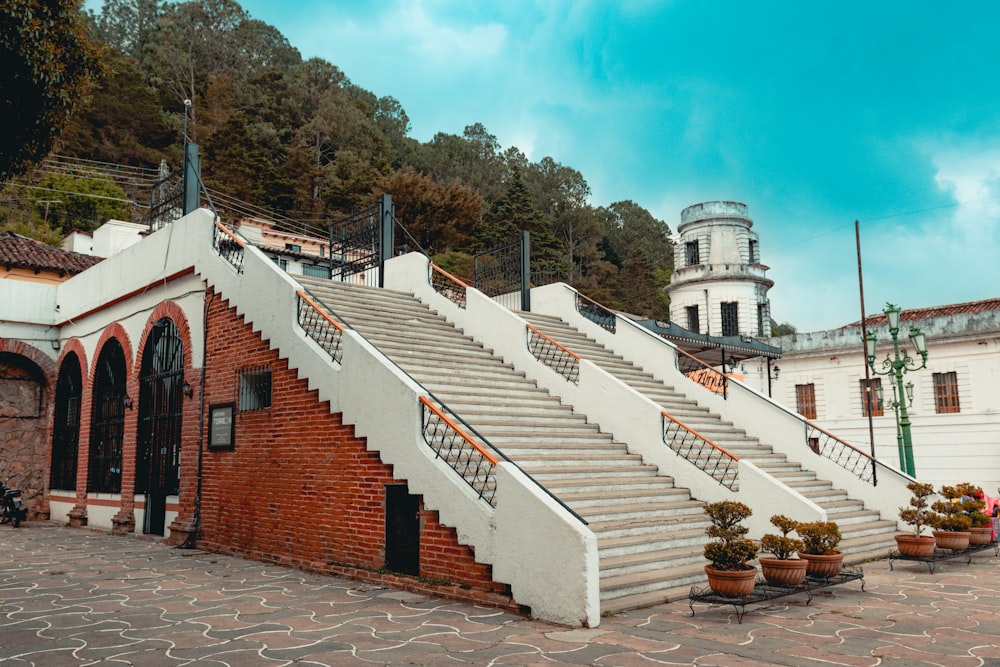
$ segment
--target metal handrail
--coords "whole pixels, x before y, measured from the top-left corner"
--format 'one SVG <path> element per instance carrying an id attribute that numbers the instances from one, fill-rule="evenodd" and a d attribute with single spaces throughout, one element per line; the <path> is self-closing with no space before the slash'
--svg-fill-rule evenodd
<path id="1" fill-rule="evenodd" d="M 298 303 L 297 314 L 299 324 L 307 334 L 329 354 L 334 361 L 340 363 L 342 359 L 341 337 L 346 326 L 336 321 L 306 290 L 297 290 Z"/>
<path id="2" fill-rule="evenodd" d="M 813 452 L 834 462 L 863 481 L 877 487 L 876 459 L 870 455 L 804 418 L 806 443 Z M 817 437 L 813 434 L 818 432 L 823 437 Z"/>
<path id="3" fill-rule="evenodd" d="M 436 292 L 444 296 L 462 308 L 466 308 L 468 284 L 432 263 L 429 264 L 431 271 L 429 278 L 430 284 Z"/>
<path id="4" fill-rule="evenodd" d="M 684 376 L 714 392 L 722 395 L 724 399 L 728 398 L 728 376 L 690 354 L 680 349 L 675 347 L 677 368 Z"/>
<path id="5" fill-rule="evenodd" d="M 436 457 L 444 461 L 463 478 L 483 500 L 495 507 L 495 494 L 496 490 L 495 467 L 499 460 L 478 443 L 442 410 L 432 403 L 429 397 L 421 395 L 419 401 L 425 410 L 422 422 L 422 433 L 426 444 L 434 450 Z M 428 410 L 437 420 L 431 419 Z"/>
<path id="6" fill-rule="evenodd" d="M 525 324 L 528 332 L 528 349 L 534 357 L 557 372 L 568 380 L 575 383 L 579 383 L 579 364 L 581 357 L 557 342 L 530 324 Z"/>
<path id="7" fill-rule="evenodd" d="M 576 308 L 581 315 L 613 334 L 616 333 L 617 315 L 611 310 L 590 298 L 582 294 L 577 290 Z M 591 307 L 585 307 L 583 302 L 588 302 Z"/>
<path id="8" fill-rule="evenodd" d="M 732 491 L 738 479 L 738 457 L 686 425 L 664 411 L 661 411 L 664 444 L 727 488 Z"/>
<path id="9" fill-rule="evenodd" d="M 213 246 L 220 256 L 225 259 L 236 268 L 238 273 L 243 273 L 243 257 L 246 241 L 241 238 L 224 225 L 217 217 L 213 222 L 214 226 L 213 242 Z"/>

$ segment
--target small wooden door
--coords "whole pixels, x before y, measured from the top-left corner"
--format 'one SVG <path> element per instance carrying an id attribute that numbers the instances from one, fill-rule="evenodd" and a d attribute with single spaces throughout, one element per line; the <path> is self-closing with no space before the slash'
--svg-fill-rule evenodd
<path id="1" fill-rule="evenodd" d="M 419 545 L 420 523 L 419 519 L 420 497 L 409 494 L 407 485 L 385 485 L 386 495 L 386 517 L 385 556 L 387 569 L 397 572 L 419 576 Z"/>

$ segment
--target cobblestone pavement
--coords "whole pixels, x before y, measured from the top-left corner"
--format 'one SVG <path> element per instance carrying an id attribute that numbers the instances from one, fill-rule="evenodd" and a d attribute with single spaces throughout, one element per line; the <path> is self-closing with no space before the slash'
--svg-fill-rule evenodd
<path id="1" fill-rule="evenodd" d="M 865 591 L 858 581 L 818 591 L 809 606 L 803 594 L 749 607 L 741 625 L 730 607 L 698 605 L 693 617 L 686 600 L 607 617 L 595 629 L 570 629 L 475 606 L 193 550 L 174 549 L 149 541 L 34 522 L 16 529 L 0 525 L 0 662 L 4 667 L 102 665 L 174 666 L 393 665 L 692 665 L 749 667 L 759 665 L 939 665 L 943 667 L 1000 666 L 1000 561 L 991 549 L 974 555 L 970 565 L 961 559 L 938 563 L 934 575 L 923 563 L 878 561 L 864 565 Z"/>

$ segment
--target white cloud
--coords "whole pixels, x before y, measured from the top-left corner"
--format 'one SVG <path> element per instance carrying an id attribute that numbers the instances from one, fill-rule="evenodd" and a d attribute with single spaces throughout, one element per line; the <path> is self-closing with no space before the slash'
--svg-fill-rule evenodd
<path id="1" fill-rule="evenodd" d="M 429 59 L 435 64 L 446 65 L 450 68 L 468 68 L 481 61 L 491 59 L 502 52 L 507 42 L 507 27 L 498 23 L 486 23 L 464 27 L 449 25 L 446 20 L 430 15 L 421 0 L 403 0 L 389 12 L 382 15 L 380 21 L 384 35 L 393 35 L 402 42 L 396 42 L 396 47 L 401 45 L 419 56 Z"/>

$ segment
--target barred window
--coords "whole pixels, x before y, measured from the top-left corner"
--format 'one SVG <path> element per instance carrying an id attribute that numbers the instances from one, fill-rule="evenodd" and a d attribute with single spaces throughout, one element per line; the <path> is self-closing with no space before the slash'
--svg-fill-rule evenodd
<path id="1" fill-rule="evenodd" d="M 238 371 L 239 377 L 239 408 L 240 412 L 264 410 L 271 406 L 271 371 L 268 366 L 244 368 Z"/>
<path id="2" fill-rule="evenodd" d="M 803 416 L 808 419 L 817 419 L 816 410 L 815 385 L 811 383 L 808 384 L 799 384 L 795 385 L 797 411 Z"/>
<path id="3" fill-rule="evenodd" d="M 688 330 L 696 333 L 700 333 L 700 327 L 699 308 L 696 304 L 695 306 L 686 306 L 687 324 Z"/>
<path id="4" fill-rule="evenodd" d="M 956 413 L 960 412 L 959 396 L 956 372 L 947 372 L 945 373 L 934 373 L 933 377 L 936 413 Z"/>
<path id="5" fill-rule="evenodd" d="M 883 407 L 880 403 L 878 397 L 878 393 L 881 386 L 881 378 L 873 378 L 868 380 L 860 379 L 862 416 L 866 417 L 870 416 L 883 416 L 884 412 Z"/>
<path id="6" fill-rule="evenodd" d="M 722 330 L 721 335 L 726 336 L 734 336 L 739 334 L 738 307 L 738 302 L 723 302 L 721 305 L 721 310 Z"/>
<path id="7" fill-rule="evenodd" d="M 700 264 L 700 257 L 698 241 L 691 241 L 686 243 L 685 247 L 686 255 L 686 265 L 691 266 Z"/>

